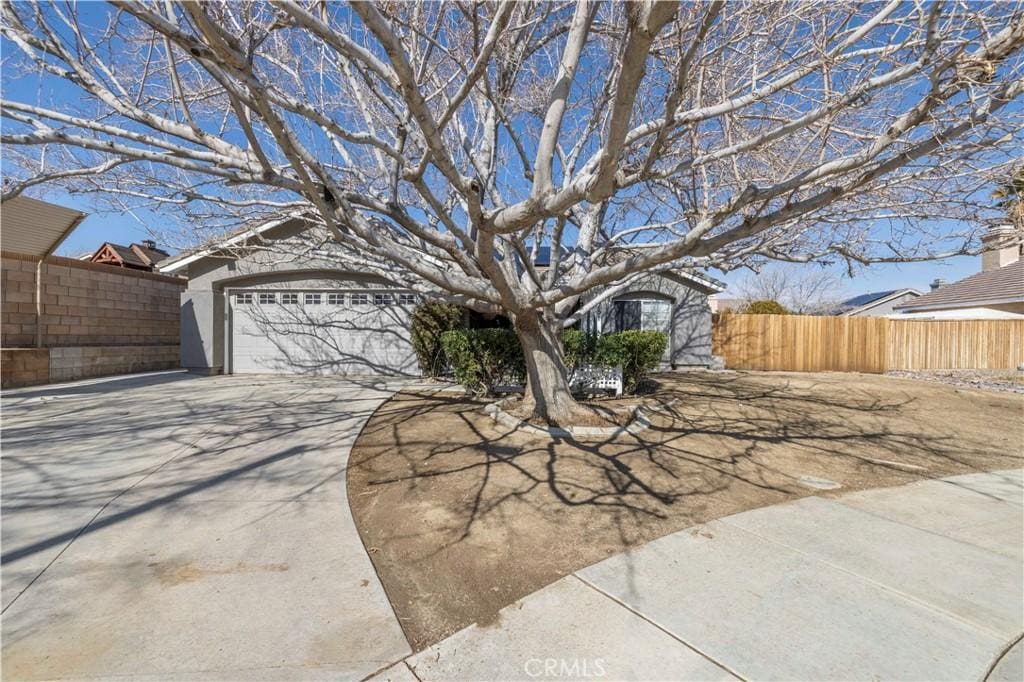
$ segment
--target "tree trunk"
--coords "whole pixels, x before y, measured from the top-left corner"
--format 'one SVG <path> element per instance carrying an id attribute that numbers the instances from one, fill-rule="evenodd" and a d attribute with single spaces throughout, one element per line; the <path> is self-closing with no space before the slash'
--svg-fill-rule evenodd
<path id="1" fill-rule="evenodd" d="M 533 417 L 551 425 L 569 425 L 580 408 L 570 390 L 561 344 L 559 324 L 540 311 L 525 311 L 514 316 L 514 326 L 523 350 L 527 374 L 524 402 L 531 409 Z"/>

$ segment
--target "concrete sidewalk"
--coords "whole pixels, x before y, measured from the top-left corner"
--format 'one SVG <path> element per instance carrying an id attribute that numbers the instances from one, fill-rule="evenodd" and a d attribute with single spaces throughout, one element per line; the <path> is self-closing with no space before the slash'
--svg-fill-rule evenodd
<path id="1" fill-rule="evenodd" d="M 1020 680 L 1024 593 L 1022 567 L 1024 476 L 1016 470 L 959 476 L 829 498 L 816 497 L 742 513 L 668 536 L 570 575 L 504 609 L 496 623 L 471 627 L 381 673 L 376 679 L 466 680 L 563 679 L 657 680 L 787 679 L 820 680 Z"/>
<path id="2" fill-rule="evenodd" d="M 345 471 L 350 447 L 368 417 L 392 392 L 387 383 L 322 377 L 195 377 L 185 374 L 165 374 L 3 392 L 2 515 L 3 679 L 58 679 L 361 679 L 411 652 L 354 526 L 346 496 Z"/>

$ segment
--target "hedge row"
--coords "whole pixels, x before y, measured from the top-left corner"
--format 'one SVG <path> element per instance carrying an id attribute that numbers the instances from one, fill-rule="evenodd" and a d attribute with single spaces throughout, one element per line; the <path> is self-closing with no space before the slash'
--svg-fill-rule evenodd
<path id="1" fill-rule="evenodd" d="M 441 343 L 456 381 L 475 393 L 490 395 L 498 385 L 520 385 L 525 382 L 525 366 L 521 346 L 515 332 L 509 329 L 448 330 L 441 334 Z M 668 337 L 665 333 L 650 331 L 627 331 L 603 335 L 586 334 L 577 330 L 566 330 L 562 336 L 566 366 L 570 371 L 585 364 L 622 368 L 624 390 L 631 393 L 636 390 L 645 376 L 657 367 L 667 347 Z"/>
<path id="2" fill-rule="evenodd" d="M 445 303 L 423 303 L 414 309 L 411 320 L 411 342 L 423 375 L 435 379 L 443 374 L 447 366 L 447 360 L 442 344 L 441 337 L 444 332 L 461 328 L 464 322 L 465 312 L 463 308 L 457 305 Z"/>

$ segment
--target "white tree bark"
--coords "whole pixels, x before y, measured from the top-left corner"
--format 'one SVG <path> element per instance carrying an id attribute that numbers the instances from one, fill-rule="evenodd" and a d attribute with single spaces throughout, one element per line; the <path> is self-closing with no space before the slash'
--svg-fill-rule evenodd
<path id="1" fill-rule="evenodd" d="M 349 261 L 428 294 L 487 311 L 502 311 L 515 321 L 538 378 L 531 387 L 540 417 L 564 408 L 560 358 L 550 330 L 579 320 L 598 286 L 609 296 L 636 277 L 658 270 L 759 267 L 766 261 L 871 263 L 918 260 L 978 250 L 977 233 L 1000 215 L 987 190 L 1021 160 L 1024 143 L 1024 8 L 1021 3 L 834 3 L 664 2 L 327 3 L 281 0 L 219 4 L 120 0 L 87 9 L 55 3 L 11 3 L 3 3 L 5 198 L 54 182 L 123 207 L 174 208 L 168 219 L 190 218 L 192 242 L 208 238 L 214 228 L 296 214 L 322 227 Z M 545 271 L 531 262 L 540 244 L 552 247 L 552 263 Z"/>

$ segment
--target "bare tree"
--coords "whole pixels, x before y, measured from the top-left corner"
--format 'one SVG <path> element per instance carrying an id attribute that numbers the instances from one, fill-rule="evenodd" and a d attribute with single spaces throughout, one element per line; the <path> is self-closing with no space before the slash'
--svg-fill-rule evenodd
<path id="1" fill-rule="evenodd" d="M 1024 166 L 1013 170 L 1005 180 L 999 184 L 993 195 L 997 200 L 997 206 L 1003 209 L 1012 226 L 1019 232 L 1024 232 Z"/>
<path id="2" fill-rule="evenodd" d="M 573 2 L 377 3 L 113 1 L 107 6 L 3 2 L 4 82 L 36 77 L 45 100 L 3 100 L 6 196 L 50 180 L 151 206 L 232 216 L 234 221 L 285 214 L 302 216 L 326 230 L 353 263 L 416 289 L 484 311 L 508 314 L 524 347 L 529 371 L 527 396 L 537 416 L 556 423 L 571 420 L 575 407 L 566 379 L 558 332 L 639 276 L 668 268 L 740 267 L 751 257 L 803 262 L 836 257 L 863 263 L 931 258 L 975 250 L 974 230 L 962 222 L 992 215 L 987 183 L 1021 154 L 1023 10 L 1020 2 L 942 3 Z M 552 245 L 552 267 L 538 272 L 531 256 L 542 245 Z"/>
<path id="3" fill-rule="evenodd" d="M 802 265 L 778 266 L 746 276 L 735 288 L 738 297 L 747 303 L 760 300 L 771 300 L 782 304 L 790 313 L 803 314 L 823 314 L 834 310 L 842 298 L 840 291 L 840 278 L 833 272 L 822 268 Z"/>

